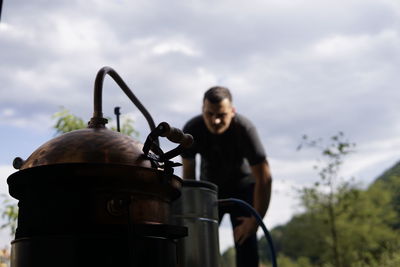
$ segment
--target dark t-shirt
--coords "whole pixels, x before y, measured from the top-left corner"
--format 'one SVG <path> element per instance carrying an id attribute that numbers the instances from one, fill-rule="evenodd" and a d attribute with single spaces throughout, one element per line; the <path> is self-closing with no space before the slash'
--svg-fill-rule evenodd
<path id="1" fill-rule="evenodd" d="M 202 116 L 200 115 L 193 118 L 184 125 L 183 132 L 191 134 L 194 138 L 193 146 L 183 152 L 182 157 L 188 159 L 194 159 L 197 153 L 201 155 L 200 180 L 209 181 L 216 184 L 219 188 L 220 197 L 228 197 L 233 195 L 244 186 L 254 182 L 249 165 L 255 165 L 263 162 L 266 158 L 266 154 L 253 124 L 246 118 L 237 113 L 231 123 L 227 131 L 219 135 L 210 133 L 205 124 Z"/>

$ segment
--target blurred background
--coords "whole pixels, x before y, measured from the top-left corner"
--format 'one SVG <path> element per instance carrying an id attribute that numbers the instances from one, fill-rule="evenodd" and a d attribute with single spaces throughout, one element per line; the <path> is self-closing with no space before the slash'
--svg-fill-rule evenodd
<path id="1" fill-rule="evenodd" d="M 64 109 L 87 122 L 92 115 L 94 77 L 101 67 L 110 66 L 118 72 L 150 112 L 157 123 L 165 121 L 180 129 L 188 119 L 200 113 L 203 92 L 211 86 L 222 85 L 231 89 L 237 111 L 253 121 L 266 149 L 274 178 L 271 205 L 264 220 L 268 228 L 278 230 L 300 216 L 313 211 L 317 204 L 325 205 L 323 197 L 311 207 L 306 199 L 309 188 L 329 195 L 338 193 L 342 185 L 349 183 L 346 192 L 366 192 L 387 169 L 398 166 L 400 146 L 400 100 L 398 67 L 400 63 L 400 2 L 396 0 L 352 0 L 344 1 L 322 0 L 253 0 L 249 1 L 225 0 L 200 0 L 177 1 L 137 0 L 37 1 L 3 0 L 0 28 L 0 192 L 3 196 L 3 215 L 8 204 L 14 205 L 8 194 L 6 179 L 13 172 L 12 161 L 17 156 L 26 158 L 38 147 L 55 136 L 56 113 Z M 110 78 L 106 79 L 103 92 L 103 113 L 112 119 L 114 107 L 119 106 L 124 117 L 133 120 L 133 127 L 139 134 L 136 138 L 143 142 L 149 131 L 146 121 Z M 362 249 L 369 255 L 341 256 L 343 262 L 347 258 L 371 263 L 378 262 L 393 244 L 360 233 L 355 243 L 348 241 L 338 244 L 339 251 L 347 251 L 368 242 L 372 244 Z M 334 191 L 328 192 L 319 172 L 331 156 L 323 153 L 327 147 L 337 148 L 340 143 L 351 144 L 351 154 L 338 154 L 344 158 L 337 173 L 331 173 L 336 186 Z M 288 264 L 319 264 L 333 258 L 318 251 L 300 251 L 307 260 L 300 261 L 295 252 L 306 243 L 315 248 L 323 245 L 311 242 L 312 230 L 290 252 L 282 250 L 289 247 L 288 242 L 279 249 Z M 233 244 L 229 222 L 225 218 L 220 229 L 220 248 L 223 253 Z M 388 230 L 382 236 L 398 234 L 395 224 L 396 218 L 376 223 L 374 229 Z M 0 248 L 7 248 L 12 238 L 7 225 L 1 232 Z M 388 200 L 387 204 L 377 203 L 388 213 L 394 204 Z M 324 236 L 327 248 L 333 247 L 329 237 Z M 398 179 L 387 178 L 392 189 Z M 309 140 L 319 140 L 319 146 L 310 145 Z M 344 227 L 342 240 L 350 240 Z M 9 222 L 6 212 L 2 223 Z M 339 141 L 331 136 L 342 136 Z M 377 195 L 393 194 L 386 191 Z M 341 217 L 340 222 L 344 225 L 346 220 Z"/>

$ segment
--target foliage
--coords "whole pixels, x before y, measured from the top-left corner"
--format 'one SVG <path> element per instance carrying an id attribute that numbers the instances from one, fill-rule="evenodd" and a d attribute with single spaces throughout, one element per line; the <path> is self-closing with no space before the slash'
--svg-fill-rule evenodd
<path id="1" fill-rule="evenodd" d="M 220 267 L 235 267 L 236 265 L 236 252 L 234 248 L 233 247 L 229 247 L 221 256 L 220 261 Z"/>
<path id="2" fill-rule="evenodd" d="M 76 116 L 70 113 L 68 109 L 62 108 L 60 111 L 55 113 L 52 117 L 52 118 L 57 120 L 56 123 L 53 127 L 56 131 L 56 134 L 60 134 L 69 132 L 74 130 L 86 128 L 87 124 L 83 120 L 83 119 Z"/>
<path id="3" fill-rule="evenodd" d="M 376 187 L 380 188 L 389 192 L 392 194 L 391 205 L 395 211 L 397 219 L 395 221 L 392 225 L 395 229 L 400 230 L 400 162 L 399 162 L 393 166 L 393 167 L 386 171 L 380 176 L 376 180 L 369 188 L 371 190 Z"/>
<path id="4" fill-rule="evenodd" d="M 324 144 L 322 139 L 314 140 L 309 140 L 307 136 L 303 136 L 303 141 L 299 148 L 300 150 L 303 146 L 320 149 L 322 159 L 313 167 L 318 171 L 319 179 L 313 186 L 304 188 L 301 190 L 301 199 L 304 206 L 314 217 L 314 220 L 320 220 L 323 226 L 322 230 L 326 236 L 324 240 L 326 250 L 322 254 L 326 256 L 324 260 L 332 263 L 338 267 L 345 266 L 343 256 L 341 249 L 341 243 L 339 229 L 340 222 L 338 221 L 341 214 L 345 213 L 353 200 L 357 197 L 356 191 L 352 190 L 349 183 L 339 181 L 339 174 L 343 161 L 344 156 L 352 152 L 352 148 L 356 145 L 344 139 L 344 134 L 340 132 L 330 138 L 330 143 Z"/>
<path id="5" fill-rule="evenodd" d="M 277 263 L 279 267 L 312 267 L 312 266 L 308 258 L 302 257 L 301 257 L 296 260 L 291 259 L 291 258 L 284 255 L 279 255 L 277 259 Z"/>
<path id="6" fill-rule="evenodd" d="M 394 176 L 399 176 L 400 174 L 400 161 L 393 166 L 387 170 L 381 175 L 376 179 L 376 182 L 380 182 L 381 180 L 385 181 L 389 181 Z"/>
<path id="7" fill-rule="evenodd" d="M 81 118 L 71 114 L 69 110 L 62 108 L 60 111 L 55 113 L 51 118 L 56 119 L 56 124 L 52 127 L 56 130 L 56 134 L 61 134 L 69 132 L 74 130 L 83 129 L 87 127 L 87 123 Z M 134 129 L 133 125 L 134 121 L 128 117 L 122 116 L 122 123 L 120 129 L 120 133 L 130 136 L 134 136 L 136 137 L 140 134 Z M 109 128 L 114 131 L 117 131 L 117 127 L 113 125 Z M 111 118 L 107 118 L 109 122 L 113 122 Z"/>
<path id="8" fill-rule="evenodd" d="M 11 236 L 14 236 L 15 234 L 17 223 L 18 212 L 18 208 L 14 201 L 7 196 L 7 195 L 3 194 L 2 197 L 3 198 L 1 216 L 6 222 L 0 226 L 1 229 L 9 228 Z"/>
<path id="9" fill-rule="evenodd" d="M 134 129 L 133 124 L 134 122 L 132 118 L 122 116 L 122 124 L 120 128 L 120 132 L 123 134 L 130 136 L 138 137 L 139 135 L 139 133 Z M 112 125 L 110 129 L 114 131 L 117 131 L 117 127 Z M 111 121 L 111 119 L 107 119 L 110 121 Z"/>

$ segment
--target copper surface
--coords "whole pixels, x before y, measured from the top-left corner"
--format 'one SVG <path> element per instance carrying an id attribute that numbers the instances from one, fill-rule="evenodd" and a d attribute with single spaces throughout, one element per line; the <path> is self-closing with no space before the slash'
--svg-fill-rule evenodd
<path id="1" fill-rule="evenodd" d="M 67 133 L 57 137 L 40 146 L 22 165 L 21 170 L 34 167 L 41 166 L 64 163 L 88 163 L 121 164 L 151 168 L 151 162 L 144 158 L 142 150 L 143 145 L 130 137 L 114 131 L 109 130 L 105 128 L 88 128 Z"/>
<path id="2" fill-rule="evenodd" d="M 80 163 L 40 166 L 18 171 L 8 178 L 9 189 L 10 195 L 19 200 L 20 210 L 18 226 L 19 232 L 27 235 L 34 231 L 42 232 L 55 227 L 70 229 L 76 229 L 83 225 L 127 225 L 131 223 L 167 223 L 169 219 L 171 202 L 179 197 L 182 179 L 174 175 L 166 176 L 164 172 L 149 168 L 125 165 Z"/>

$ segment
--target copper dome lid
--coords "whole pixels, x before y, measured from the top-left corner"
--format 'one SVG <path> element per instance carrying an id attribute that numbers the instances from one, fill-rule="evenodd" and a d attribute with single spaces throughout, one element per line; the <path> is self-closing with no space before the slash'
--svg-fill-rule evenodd
<path id="1" fill-rule="evenodd" d="M 21 165 L 20 170 L 40 166 L 67 163 L 93 163 L 118 164 L 145 167 L 150 168 L 151 164 L 142 151 L 143 145 L 132 138 L 123 134 L 103 128 L 87 128 L 89 129 L 76 130 L 57 137 L 47 142 L 34 151 L 31 156 Z"/>

